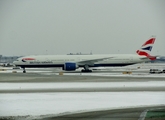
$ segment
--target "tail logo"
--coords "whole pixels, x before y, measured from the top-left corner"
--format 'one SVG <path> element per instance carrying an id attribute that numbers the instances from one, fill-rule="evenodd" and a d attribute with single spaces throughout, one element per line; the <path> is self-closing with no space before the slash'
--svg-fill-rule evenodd
<path id="1" fill-rule="evenodd" d="M 141 48 L 141 49 L 145 51 L 146 50 L 151 51 L 152 50 L 152 46 L 147 46 L 149 47 Z"/>
<path id="2" fill-rule="evenodd" d="M 155 40 L 155 38 L 152 38 L 150 39 L 143 44 L 142 46 L 145 46 L 150 44 L 154 44 Z"/>
<path id="3" fill-rule="evenodd" d="M 150 55 L 150 53 L 153 47 L 154 41 L 155 43 L 155 38 L 150 38 L 152 39 L 147 40 L 141 47 L 140 49 L 136 51 L 137 54 L 141 56 L 145 56 L 152 60 L 155 60 L 157 58 L 155 57 Z"/>

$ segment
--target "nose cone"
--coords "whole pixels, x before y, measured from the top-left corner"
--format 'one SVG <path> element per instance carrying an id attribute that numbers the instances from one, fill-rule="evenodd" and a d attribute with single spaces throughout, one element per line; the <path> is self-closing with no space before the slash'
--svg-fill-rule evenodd
<path id="1" fill-rule="evenodd" d="M 13 63 L 15 66 L 17 62 L 15 61 L 13 61 Z"/>
<path id="2" fill-rule="evenodd" d="M 13 61 L 14 66 L 15 65 L 18 65 L 19 63 L 19 61 Z"/>

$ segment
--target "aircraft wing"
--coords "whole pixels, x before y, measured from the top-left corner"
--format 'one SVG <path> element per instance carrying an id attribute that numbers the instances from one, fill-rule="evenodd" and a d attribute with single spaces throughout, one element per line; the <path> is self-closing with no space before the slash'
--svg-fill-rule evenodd
<path id="1" fill-rule="evenodd" d="M 105 58 L 94 59 L 88 60 L 84 60 L 77 62 L 79 66 L 80 65 L 86 65 L 84 64 L 90 65 L 94 65 L 95 61 L 96 62 L 107 60 L 115 57 L 107 57 Z"/>

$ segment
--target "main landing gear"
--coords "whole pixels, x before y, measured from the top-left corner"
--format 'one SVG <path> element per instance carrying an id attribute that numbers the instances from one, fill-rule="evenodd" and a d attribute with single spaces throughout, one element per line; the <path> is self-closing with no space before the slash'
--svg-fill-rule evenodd
<path id="1" fill-rule="evenodd" d="M 92 72 L 92 70 L 90 70 L 88 65 L 86 65 L 85 64 L 84 69 L 81 70 L 81 72 Z"/>
<path id="2" fill-rule="evenodd" d="M 21 68 L 23 69 L 23 73 L 27 73 L 26 72 L 25 68 Z"/>

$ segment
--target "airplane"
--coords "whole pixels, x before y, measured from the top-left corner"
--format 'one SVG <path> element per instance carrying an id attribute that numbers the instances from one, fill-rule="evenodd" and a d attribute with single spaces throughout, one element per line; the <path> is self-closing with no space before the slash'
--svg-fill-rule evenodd
<path id="1" fill-rule="evenodd" d="M 141 48 L 136 51 L 136 54 L 99 54 L 93 55 L 95 54 L 89 55 L 37 55 L 27 56 L 19 58 L 15 61 L 13 63 L 17 66 L 21 67 L 23 69 L 23 73 L 27 73 L 26 72 L 25 68 L 38 68 L 57 67 L 62 67 L 63 70 L 68 71 L 74 71 L 79 68 L 85 68 L 80 71 L 83 72 L 91 72 L 93 71 L 88 68 L 93 67 L 112 67 L 132 65 L 134 64 L 155 60 L 157 56 L 151 56 L 150 53 L 151 51 L 156 38 L 154 37 L 152 37 L 144 43 L 141 47 Z"/>

